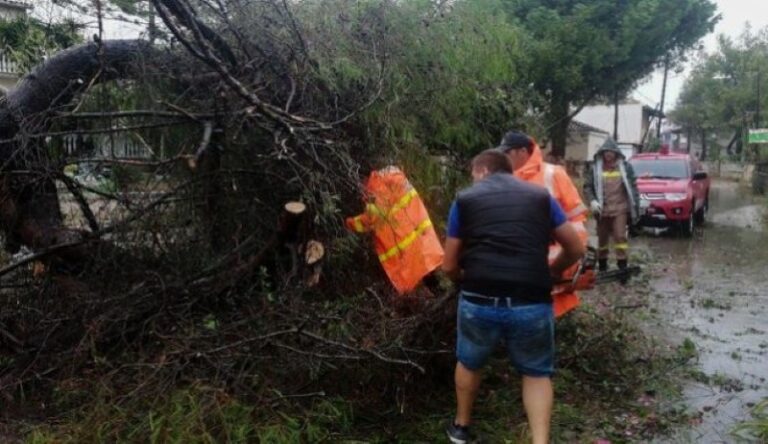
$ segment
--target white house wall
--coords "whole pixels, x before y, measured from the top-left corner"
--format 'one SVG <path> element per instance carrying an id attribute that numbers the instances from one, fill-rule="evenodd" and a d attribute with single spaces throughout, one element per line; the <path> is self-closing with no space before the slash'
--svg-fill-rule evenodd
<path id="1" fill-rule="evenodd" d="M 565 159 L 571 161 L 585 161 L 588 151 L 588 134 L 584 132 L 572 132 L 569 136 L 567 142 L 565 155 Z"/>
<path id="2" fill-rule="evenodd" d="M 23 10 L 17 9 L 6 9 L 0 5 L 0 19 L 4 20 L 9 21 L 15 20 L 26 15 Z"/>
<path id="3" fill-rule="evenodd" d="M 17 84 L 18 78 L 13 76 L 8 76 L 0 74 L 0 96 L 4 95 Z"/>
<path id="4" fill-rule="evenodd" d="M 626 143 L 641 144 L 644 133 L 643 126 L 643 104 L 621 104 L 619 108 L 618 141 Z M 614 130 L 614 123 L 615 109 L 613 105 L 596 105 L 586 107 L 575 116 L 574 119 L 607 132 L 612 135 Z"/>
<path id="5" fill-rule="evenodd" d="M 585 160 L 590 161 L 594 159 L 594 157 L 600 148 L 605 142 L 609 136 L 607 134 L 595 132 L 589 132 L 587 156 Z"/>
<path id="6" fill-rule="evenodd" d="M 32 2 L 24 2 L 16 0 L 0 0 L 0 19 L 7 20 L 14 20 L 23 17 L 27 15 L 27 9 L 30 8 Z"/>

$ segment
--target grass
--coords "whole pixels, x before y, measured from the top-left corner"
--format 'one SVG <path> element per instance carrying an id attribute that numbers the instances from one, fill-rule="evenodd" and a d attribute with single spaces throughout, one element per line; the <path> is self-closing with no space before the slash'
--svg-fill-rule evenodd
<path id="1" fill-rule="evenodd" d="M 429 369 L 431 373 L 422 379 L 399 385 L 388 394 L 362 375 L 356 376 L 363 382 L 348 385 L 359 389 L 340 388 L 339 382 L 355 382 L 348 374 L 333 371 L 324 375 L 328 388 L 310 397 L 292 398 L 267 389 L 272 399 L 243 399 L 224 390 L 195 383 L 154 398 L 152 390 L 133 397 L 126 395 L 130 390 L 113 388 L 89 397 L 90 389 L 69 384 L 58 391 L 56 412 L 70 412 L 48 423 L 30 427 L 23 435 L 30 444 L 98 442 L 197 443 L 303 443 L 307 442 L 426 443 L 443 440 L 443 427 L 454 411 L 451 359 Z M 593 442 L 601 438 L 621 443 L 629 439 L 648 440 L 688 421 L 685 411 L 677 407 L 680 395 L 677 375 L 683 376 L 687 363 L 698 355 L 697 346 L 690 339 L 671 349 L 644 335 L 624 317 L 596 313 L 587 306 L 558 323 L 559 369 L 555 380 L 556 400 L 552 431 L 555 442 Z M 475 428 L 487 443 L 528 443 L 528 432 L 521 401 L 521 381 L 500 350 L 487 369 L 477 404 Z"/>
<path id="2" fill-rule="evenodd" d="M 744 422 L 735 427 L 732 433 L 737 439 L 749 442 L 768 442 L 768 399 L 765 399 L 753 408 L 752 415 L 753 418 L 749 421 Z"/>
<path id="3" fill-rule="evenodd" d="M 66 418 L 57 424 L 34 427 L 27 435 L 26 442 L 30 444 L 101 442 L 144 442 L 154 444 L 211 443 L 244 443 L 257 442 L 266 444 L 316 442 L 332 442 L 351 429 L 353 415 L 348 402 L 337 398 L 319 399 L 311 403 L 309 409 L 288 408 L 281 410 L 264 409 L 238 400 L 219 390 L 196 386 L 178 390 L 159 400 L 136 399 L 116 404 L 114 399 L 100 397 L 89 406 Z"/>
<path id="4" fill-rule="evenodd" d="M 367 364 L 324 368 L 310 378 L 305 375 L 292 375 L 310 384 L 311 388 L 283 389 L 284 393 L 314 393 L 306 398 L 280 394 L 280 383 L 260 375 L 244 389 L 211 387 L 200 381 L 179 383 L 170 389 L 152 387 L 161 385 L 154 373 L 142 373 L 147 379 L 139 382 L 122 373 L 119 381 L 60 381 L 53 400 L 46 401 L 59 416 L 21 430 L 28 443 L 134 442 L 160 443 L 302 443 L 306 442 L 427 443 L 443 441 L 443 427 L 455 410 L 452 380 L 453 360 L 445 355 L 429 366 L 426 377 Z M 689 363 L 698 357 L 698 346 L 689 338 L 678 344 L 663 343 L 643 333 L 639 325 L 641 312 L 626 310 L 604 310 L 602 301 L 594 301 L 557 322 L 558 357 L 553 435 L 555 442 L 593 442 L 601 438 L 619 443 L 629 440 L 649 441 L 688 421 L 687 413 L 679 407 L 681 380 L 687 373 Z M 522 408 L 520 380 L 501 352 L 493 358 L 485 376 L 477 404 L 475 427 L 487 442 L 517 443 L 528 442 L 526 419 Z M 621 295 L 621 304 L 628 304 L 623 288 L 615 287 L 606 300 L 616 302 L 616 293 Z M 218 329 L 218 318 L 208 316 L 201 321 L 205 330 Z"/>

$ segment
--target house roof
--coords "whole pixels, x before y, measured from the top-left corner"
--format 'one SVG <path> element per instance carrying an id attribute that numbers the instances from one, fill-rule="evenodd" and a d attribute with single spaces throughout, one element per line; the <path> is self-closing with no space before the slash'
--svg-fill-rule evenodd
<path id="1" fill-rule="evenodd" d="M 654 108 L 646 105 L 643 107 L 645 112 L 646 111 L 650 117 L 653 117 L 666 118 L 666 114 L 657 108 Z"/>
<path id="2" fill-rule="evenodd" d="M 609 134 L 608 132 L 603 130 L 587 124 L 573 119 L 569 125 L 569 129 L 573 130 L 594 132 L 602 134 Z"/>
<path id="3" fill-rule="evenodd" d="M 24 9 L 32 9 L 32 5 L 26 2 L 27 1 L 15 0 L 0 0 L 0 6 L 4 6 L 13 8 Z"/>

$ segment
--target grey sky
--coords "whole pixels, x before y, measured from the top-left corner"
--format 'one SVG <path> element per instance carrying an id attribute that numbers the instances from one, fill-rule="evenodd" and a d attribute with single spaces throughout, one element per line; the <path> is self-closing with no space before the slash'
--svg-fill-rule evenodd
<path id="1" fill-rule="evenodd" d="M 716 36 L 722 34 L 736 38 L 744 31 L 747 21 L 755 29 L 763 28 L 768 26 L 768 0 L 715 0 L 722 18 L 716 28 L 714 33 L 707 36 L 704 40 L 705 49 L 710 52 L 716 49 Z M 656 106 L 661 98 L 662 83 L 663 76 L 661 72 L 657 72 L 634 92 L 633 97 L 651 106 Z M 673 109 L 681 90 L 688 71 L 678 74 L 670 73 L 665 109 Z"/>

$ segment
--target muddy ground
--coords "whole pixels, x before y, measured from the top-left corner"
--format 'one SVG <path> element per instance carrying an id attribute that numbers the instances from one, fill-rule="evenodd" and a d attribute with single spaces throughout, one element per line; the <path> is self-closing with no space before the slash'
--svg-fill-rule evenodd
<path id="1" fill-rule="evenodd" d="M 692 341 L 699 353 L 683 392 L 684 402 L 694 417 L 689 426 L 657 442 L 729 443 L 738 441 L 732 433 L 734 425 L 749 418 L 749 411 L 754 404 L 768 396 L 768 242 L 768 230 L 765 223 L 765 200 L 753 197 L 736 183 L 716 182 L 712 186 L 710 208 L 706 224 L 692 239 L 685 238 L 675 230 L 647 232 L 632 240 L 632 256 L 636 262 L 649 261 L 645 266 L 645 277 L 640 279 L 623 296 L 617 288 L 600 290 L 604 293 L 613 291 L 613 305 L 636 311 L 638 317 L 643 318 L 648 330 L 676 344 Z"/>

